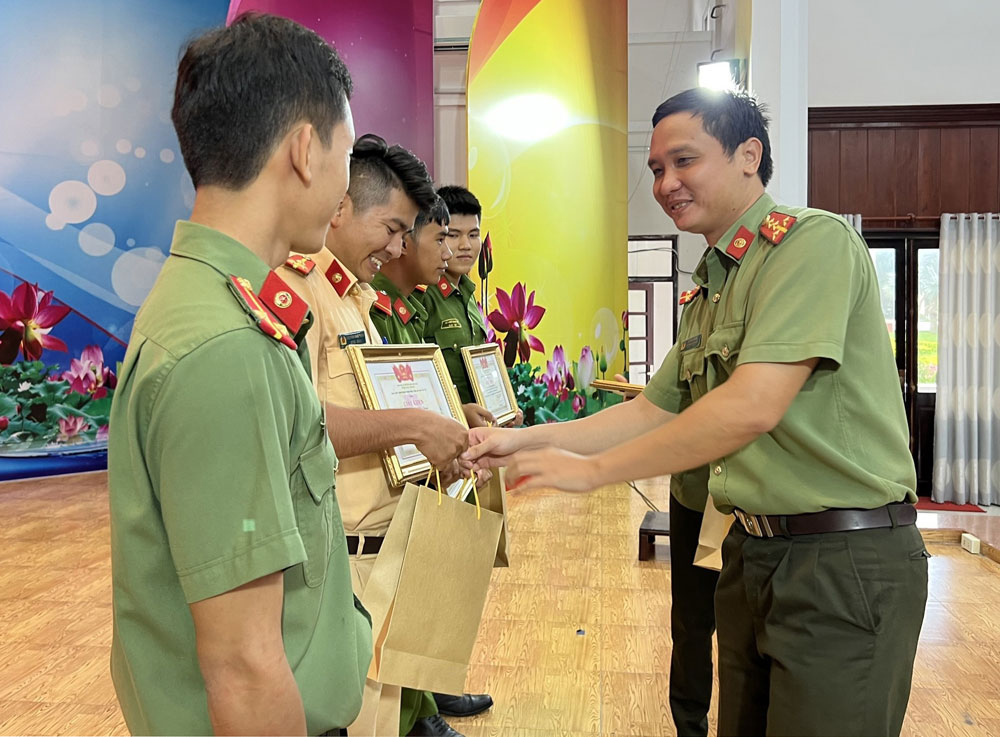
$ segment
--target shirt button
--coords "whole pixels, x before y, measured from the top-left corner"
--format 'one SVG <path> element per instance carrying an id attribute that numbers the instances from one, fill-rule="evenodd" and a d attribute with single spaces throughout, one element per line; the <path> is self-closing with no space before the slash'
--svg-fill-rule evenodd
<path id="1" fill-rule="evenodd" d="M 721 351 L 721 354 L 723 358 L 728 358 L 728 357 L 730 353 L 728 346 L 724 345 Z"/>
<path id="2" fill-rule="evenodd" d="M 721 475 L 721 474 L 723 470 L 721 466 L 722 465 L 718 465 L 714 467 L 713 472 L 716 475 Z"/>
<path id="3" fill-rule="evenodd" d="M 712 302 L 714 303 L 718 303 L 719 302 L 721 298 L 721 294 L 719 293 L 715 293 L 712 298 Z"/>

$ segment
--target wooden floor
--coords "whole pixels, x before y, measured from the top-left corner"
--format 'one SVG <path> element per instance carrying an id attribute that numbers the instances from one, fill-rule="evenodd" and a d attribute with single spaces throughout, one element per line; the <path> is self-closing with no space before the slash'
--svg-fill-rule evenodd
<path id="1" fill-rule="evenodd" d="M 510 499 L 512 566 L 496 570 L 469 676 L 468 690 L 493 694 L 497 705 L 485 715 L 451 723 L 467 736 L 522 737 L 673 734 L 666 698 L 670 639 L 667 623 L 670 601 L 667 547 L 658 551 L 657 560 L 637 563 L 637 527 L 647 507 L 624 485 L 585 495 L 544 493 Z M 103 473 L 42 481 L 0 484 L 0 734 L 126 734 L 108 674 L 108 651 L 111 634 L 108 515 Z M 904 735 L 1000 735 L 1000 566 L 986 558 L 970 556 L 953 544 L 932 543 L 930 599 L 916 664 L 910 710 L 904 728 Z M 641 486 L 663 510 L 667 505 L 666 485 L 654 483 Z"/>

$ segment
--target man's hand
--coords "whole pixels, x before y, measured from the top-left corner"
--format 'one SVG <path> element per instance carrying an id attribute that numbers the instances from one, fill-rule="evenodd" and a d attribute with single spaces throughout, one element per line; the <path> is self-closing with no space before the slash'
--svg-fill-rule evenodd
<path id="1" fill-rule="evenodd" d="M 447 418 L 430 411 L 424 411 L 420 426 L 420 439 L 414 444 L 434 467 L 444 471 L 460 454 L 468 448 L 468 430 L 452 418 Z"/>
<path id="2" fill-rule="evenodd" d="M 524 423 L 524 413 L 519 407 L 516 411 L 514 418 L 504 425 L 505 426 L 516 428 L 522 427 Z"/>
<path id="3" fill-rule="evenodd" d="M 493 477 L 493 472 L 488 469 L 481 469 L 474 472 L 476 476 L 476 488 L 480 489 L 487 485 Z"/>
<path id="4" fill-rule="evenodd" d="M 574 492 L 590 491 L 600 485 L 596 465 L 592 456 L 584 456 L 554 448 L 543 448 L 535 450 L 527 450 L 514 454 L 507 466 L 507 477 L 512 480 L 509 490 L 524 491 L 539 488 L 554 488 Z"/>
<path id="5" fill-rule="evenodd" d="M 469 431 L 469 449 L 461 456 L 465 460 L 472 461 L 476 469 L 486 469 L 500 467 L 506 465 L 511 455 L 522 448 L 520 433 L 525 431 L 503 428 L 476 428 Z"/>
<path id="6" fill-rule="evenodd" d="M 463 472 L 457 460 L 453 460 L 445 467 L 440 469 L 440 477 L 443 491 L 460 479 L 468 477 L 468 472 Z"/>
<path id="7" fill-rule="evenodd" d="M 463 411 L 467 422 L 470 428 L 485 427 L 496 425 L 496 420 L 494 416 L 490 411 L 475 403 L 463 404 Z"/>

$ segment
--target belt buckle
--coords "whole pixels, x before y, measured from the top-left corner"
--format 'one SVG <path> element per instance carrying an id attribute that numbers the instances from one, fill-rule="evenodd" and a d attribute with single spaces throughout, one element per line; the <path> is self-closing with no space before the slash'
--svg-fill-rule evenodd
<path id="1" fill-rule="evenodd" d="M 774 536 L 767 518 L 763 515 L 751 515 L 746 513 L 739 509 L 734 509 L 734 513 L 748 533 L 755 537 L 761 538 Z"/>

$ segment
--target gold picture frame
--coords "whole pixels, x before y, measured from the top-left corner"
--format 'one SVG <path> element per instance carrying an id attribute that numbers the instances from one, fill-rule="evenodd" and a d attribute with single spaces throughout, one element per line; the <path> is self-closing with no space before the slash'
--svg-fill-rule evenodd
<path id="1" fill-rule="evenodd" d="M 374 410 L 387 409 L 424 409 L 454 419 L 467 427 L 461 403 L 451 379 L 442 353 L 436 345 L 428 344 L 407 345 L 348 345 L 346 350 L 359 387 L 362 400 L 366 408 Z M 381 455 L 389 483 L 395 486 L 426 477 L 431 468 L 430 462 L 412 443 L 381 451 Z"/>
<path id="2" fill-rule="evenodd" d="M 645 387 L 640 385 L 610 380 L 597 379 L 592 382 L 591 386 L 597 389 L 621 394 L 626 398 L 632 398 L 640 394 L 644 391 Z"/>
<path id="3" fill-rule="evenodd" d="M 461 347 L 461 351 L 474 396 L 478 404 L 490 411 L 501 426 L 515 419 L 518 409 L 515 393 L 502 357 L 500 347 L 495 342 L 481 345 Z"/>

